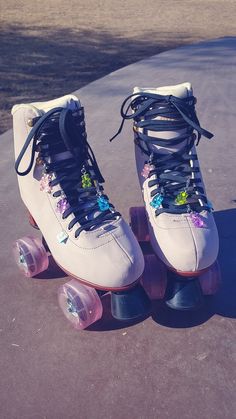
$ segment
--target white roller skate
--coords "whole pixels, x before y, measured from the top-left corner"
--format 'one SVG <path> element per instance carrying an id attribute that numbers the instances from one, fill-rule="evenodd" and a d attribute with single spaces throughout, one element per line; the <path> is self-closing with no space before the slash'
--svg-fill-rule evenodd
<path id="1" fill-rule="evenodd" d="M 212 213 L 212 206 L 207 198 L 201 174 L 195 146 L 202 136 L 209 138 L 214 136 L 200 126 L 195 110 L 196 101 L 190 83 L 184 83 L 174 86 L 169 86 L 157 88 L 134 88 L 134 92 L 124 101 L 121 111 L 123 119 L 133 119 L 133 124 L 137 170 L 146 210 L 135 208 L 131 209 L 131 217 L 137 237 L 140 242 L 150 240 L 154 252 L 170 271 L 165 297 L 167 304 L 171 307 L 177 309 L 191 309 L 199 306 L 202 301 L 202 294 L 211 294 L 215 293 L 219 283 L 219 267 L 216 261 L 219 247 L 218 233 Z M 145 226 L 145 212 L 148 223 L 148 230 Z"/>
<path id="2" fill-rule="evenodd" d="M 34 276 L 47 268 L 49 250 L 58 265 L 74 279 L 60 289 L 59 302 L 65 314 L 78 329 L 83 329 L 101 317 L 102 306 L 95 288 L 112 292 L 112 308 L 114 317 L 127 319 L 140 316 L 149 308 L 146 295 L 138 283 L 144 268 L 143 254 L 130 228 L 125 222 L 104 193 L 101 185 L 104 181 L 92 150 L 87 141 L 84 118 L 84 110 L 76 96 L 69 95 L 52 101 L 28 104 L 15 105 L 12 110 L 14 131 L 14 140 L 16 160 L 15 168 L 17 173 L 21 197 L 30 215 L 30 222 L 40 230 L 44 239 L 42 244 L 38 239 L 26 237 L 17 241 L 14 247 L 18 264 L 27 276 Z M 120 298 L 124 307 L 123 312 L 119 305 Z M 124 299 L 129 302 L 130 310 L 124 303 Z"/>

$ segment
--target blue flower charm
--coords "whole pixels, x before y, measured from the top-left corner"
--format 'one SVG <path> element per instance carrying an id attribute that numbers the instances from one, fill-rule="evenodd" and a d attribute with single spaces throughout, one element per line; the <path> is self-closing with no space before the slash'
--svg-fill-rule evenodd
<path id="1" fill-rule="evenodd" d="M 100 211 L 105 211 L 109 209 L 110 207 L 109 201 L 103 196 L 101 195 L 97 200 L 97 202 L 99 206 Z"/>
<path id="2" fill-rule="evenodd" d="M 150 203 L 151 206 L 156 209 L 160 207 L 164 198 L 161 194 L 158 193 L 158 194 L 154 196 L 154 197 Z"/>

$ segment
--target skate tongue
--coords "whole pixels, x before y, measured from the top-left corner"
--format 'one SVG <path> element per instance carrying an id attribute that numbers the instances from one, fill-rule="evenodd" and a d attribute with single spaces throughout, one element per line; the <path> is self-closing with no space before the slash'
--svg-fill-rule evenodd
<path id="1" fill-rule="evenodd" d="M 65 95 L 65 96 L 58 98 L 57 99 L 45 102 L 35 102 L 31 104 L 37 109 L 37 110 L 43 114 L 53 109 L 58 107 L 70 109 L 70 110 L 75 111 L 81 108 L 81 104 L 78 98 L 74 95 Z"/>
<path id="2" fill-rule="evenodd" d="M 46 112 L 49 110 L 58 107 L 64 108 L 70 110 L 75 113 L 76 112 L 83 112 L 80 102 L 74 95 L 68 95 L 50 102 L 50 109 L 48 106 L 48 102 L 43 103 L 42 110 Z M 47 161 L 48 163 L 53 162 L 61 161 L 65 159 L 72 158 L 74 157 L 73 153 L 67 149 L 67 148 L 61 137 L 60 133 L 59 124 L 59 115 L 55 116 L 58 120 L 58 125 L 56 128 L 55 143 L 60 143 L 60 149 L 61 151 L 55 154 L 51 157 L 48 157 Z M 67 122 L 65 128 L 70 138 L 71 145 L 73 146 L 73 150 L 79 154 L 80 145 L 78 132 L 80 128 L 74 124 L 71 117 Z M 71 131 L 71 134 L 68 133 Z"/>
<path id="3" fill-rule="evenodd" d="M 176 85 L 166 86 L 155 88 L 151 88 L 147 87 L 147 88 L 134 87 L 134 89 L 133 93 L 150 93 L 162 95 L 164 96 L 171 95 L 175 96 L 179 98 L 185 98 L 192 95 L 193 93 L 191 84 L 188 82 L 184 83 L 183 83 Z"/>
<path id="4" fill-rule="evenodd" d="M 186 82 L 186 83 L 179 84 L 174 86 L 167 86 L 156 88 L 143 88 L 135 87 L 133 93 L 139 93 L 143 94 L 146 93 L 157 94 L 165 96 L 172 95 L 179 98 L 186 98 L 193 95 L 192 87 L 190 83 Z M 183 143 L 175 145 L 168 144 L 168 140 L 175 138 L 185 133 L 187 129 L 183 129 L 176 131 L 161 131 L 157 132 L 148 130 L 146 135 L 167 140 L 165 146 L 161 146 L 156 144 L 150 144 L 150 147 L 153 152 L 158 151 L 159 154 L 167 154 L 180 151 L 179 150 L 183 147 Z M 166 117 L 158 116 L 153 120 L 167 120 L 172 121 L 173 119 Z"/>

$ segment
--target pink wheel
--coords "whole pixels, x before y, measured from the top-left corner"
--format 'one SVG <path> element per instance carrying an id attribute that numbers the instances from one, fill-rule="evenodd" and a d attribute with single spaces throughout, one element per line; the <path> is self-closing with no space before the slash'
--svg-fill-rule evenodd
<path id="1" fill-rule="evenodd" d="M 101 318 L 102 316 L 103 309 L 101 301 L 95 289 L 84 285 L 80 283 L 77 279 L 72 279 L 71 281 L 61 286 L 58 291 L 58 298 L 59 304 L 65 316 L 70 322 L 77 330 L 82 330 L 86 328 Z"/>
<path id="2" fill-rule="evenodd" d="M 138 241 L 143 242 L 148 242 L 149 240 L 149 235 L 148 226 L 145 208 L 143 207 L 131 207 L 130 210 L 130 215 L 131 227 Z"/>
<path id="3" fill-rule="evenodd" d="M 46 270 L 49 264 L 48 255 L 43 245 L 40 240 L 40 239 L 29 236 L 26 236 L 16 241 L 13 245 L 13 251 L 15 260 L 20 269 L 26 277 L 33 277 L 38 274 Z"/>
<path id="4" fill-rule="evenodd" d="M 154 300 L 155 299 L 160 299 L 164 298 L 167 282 L 167 272 L 165 267 L 163 263 L 153 254 L 149 254 L 144 256 L 145 260 L 145 268 L 141 279 L 141 283 L 143 287 L 148 295 L 150 299 Z"/>
<path id="5" fill-rule="evenodd" d="M 217 261 L 211 266 L 210 266 L 208 270 L 199 276 L 199 279 L 203 294 L 206 295 L 211 295 L 215 294 L 218 290 L 220 285 L 221 280 L 221 276 L 220 267 L 218 261 Z"/>

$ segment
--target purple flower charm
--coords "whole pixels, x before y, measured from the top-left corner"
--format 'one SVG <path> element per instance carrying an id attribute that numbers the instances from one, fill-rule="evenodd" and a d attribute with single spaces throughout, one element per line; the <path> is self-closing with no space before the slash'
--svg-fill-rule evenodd
<path id="1" fill-rule="evenodd" d="M 203 219 L 200 215 L 201 214 L 199 214 L 195 212 L 191 212 L 189 215 L 190 218 L 195 227 L 199 228 L 203 228 L 207 226 L 206 225 Z"/>
<path id="2" fill-rule="evenodd" d="M 59 200 L 56 207 L 56 211 L 61 214 L 62 214 L 69 208 L 69 204 L 66 198 L 63 198 Z"/>
<path id="3" fill-rule="evenodd" d="M 141 174 L 146 180 L 149 176 L 150 171 L 154 168 L 152 167 L 154 166 L 150 165 L 150 163 L 146 163 L 143 168 Z"/>
<path id="4" fill-rule="evenodd" d="M 50 174 L 43 174 L 41 179 L 40 182 L 40 191 L 43 191 L 47 193 L 51 193 L 52 187 L 50 186 L 51 176 Z"/>

